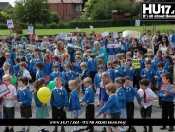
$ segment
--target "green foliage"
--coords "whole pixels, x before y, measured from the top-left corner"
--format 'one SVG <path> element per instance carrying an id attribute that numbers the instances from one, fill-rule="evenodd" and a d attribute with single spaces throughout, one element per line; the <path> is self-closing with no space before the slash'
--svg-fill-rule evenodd
<path id="1" fill-rule="evenodd" d="M 17 1 L 15 7 L 14 6 L 14 11 L 13 18 L 14 18 L 16 22 L 27 23 L 32 24 L 35 28 L 35 24 L 38 23 L 44 23 L 42 24 L 50 23 L 50 19 L 47 18 L 50 18 L 51 8 L 50 2 L 49 4 L 47 1 L 48 0 L 25 0 L 27 1 L 22 0 L 21 1 Z"/>
<path id="2" fill-rule="evenodd" d="M 60 22 L 57 24 L 53 22 L 49 24 L 37 24 L 35 25 L 35 29 L 75 29 L 77 27 L 81 29 L 82 28 L 89 28 L 90 25 L 92 25 L 96 28 L 109 27 L 118 27 L 129 26 L 133 26 L 135 23 L 135 19 L 120 19 L 116 20 L 101 20 L 87 21 L 83 21 L 67 22 Z M 161 22 L 154 21 L 156 22 L 148 21 L 141 21 L 141 23 L 140 25 L 146 24 L 144 25 L 151 26 L 153 24 L 165 24 L 172 23 L 173 25 L 173 22 L 159 21 Z M 26 23 L 17 23 L 19 24 L 15 24 L 15 26 L 19 26 L 23 28 L 23 29 L 27 29 L 28 24 Z M 7 27 L 7 25 L 5 24 L 0 24 L 0 29 L 6 29 Z"/>
<path id="3" fill-rule="evenodd" d="M 97 0 L 88 0 L 88 2 L 86 2 L 83 14 L 83 19 L 85 20 L 86 18 L 86 21 L 88 17 L 90 17 L 94 20 L 105 20 L 110 19 L 112 14 L 112 10 L 117 10 L 117 14 L 120 15 L 124 15 L 126 13 L 130 13 L 131 16 L 136 15 L 138 15 L 140 11 L 139 3 L 138 2 L 134 2 L 130 0 Z"/>
<path id="4" fill-rule="evenodd" d="M 54 12 L 51 12 L 50 17 L 50 21 L 56 24 L 58 24 L 60 20 L 60 16 L 59 18 L 58 13 Z"/>
<path id="5" fill-rule="evenodd" d="M 83 14 L 82 15 L 83 19 L 88 19 L 88 17 L 92 17 L 91 14 L 93 11 L 95 7 L 96 6 L 94 6 L 97 1 L 98 0 L 88 0 L 85 4 L 85 8 L 83 10 Z"/>

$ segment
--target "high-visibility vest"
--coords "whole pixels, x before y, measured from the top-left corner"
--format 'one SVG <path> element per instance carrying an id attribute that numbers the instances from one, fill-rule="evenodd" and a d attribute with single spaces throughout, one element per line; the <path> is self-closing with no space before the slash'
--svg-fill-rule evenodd
<path id="1" fill-rule="evenodd" d="M 133 69 L 138 69 L 142 66 L 140 66 L 140 62 L 139 58 L 136 58 L 132 59 L 132 66 L 135 68 Z"/>

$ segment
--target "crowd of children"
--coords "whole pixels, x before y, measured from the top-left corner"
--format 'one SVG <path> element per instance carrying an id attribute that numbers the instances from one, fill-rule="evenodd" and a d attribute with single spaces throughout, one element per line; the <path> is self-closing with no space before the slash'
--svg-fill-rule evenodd
<path id="1" fill-rule="evenodd" d="M 85 34 L 75 34 L 77 38 L 76 40 L 72 38 L 69 40 L 62 39 L 59 35 L 55 36 L 44 37 L 43 41 L 33 40 L 28 40 L 24 37 L 19 38 L 7 37 L 3 37 L 0 43 L 0 64 L 2 68 L 0 68 L 0 83 L 4 83 L 8 86 L 10 93 L 0 99 L 0 118 L 7 119 L 15 119 L 15 104 L 19 105 L 22 119 L 28 119 L 32 117 L 31 102 L 32 104 L 32 92 L 29 87 L 29 83 L 33 83 L 35 88 L 34 93 L 34 98 L 36 106 L 36 118 L 43 119 L 49 117 L 49 110 L 47 104 L 42 104 L 37 97 L 37 91 L 42 87 L 48 85 L 50 81 L 55 81 L 55 87 L 52 91 L 50 103 L 53 119 L 66 119 L 67 117 L 66 113 L 69 111 L 72 118 L 77 119 L 82 113 L 82 107 L 85 107 L 86 111 L 85 115 L 86 119 L 93 119 L 99 117 L 102 113 L 104 119 L 108 118 L 117 119 L 121 118 L 126 119 L 134 119 L 134 96 L 136 96 L 140 109 L 141 118 L 150 120 L 152 111 L 152 101 L 158 98 L 154 91 L 160 89 L 163 84 L 169 84 L 174 83 L 172 78 L 169 72 L 174 71 L 174 64 L 175 58 L 172 58 L 168 51 L 162 51 L 162 48 L 156 50 L 150 49 L 146 49 L 144 45 L 145 44 L 144 35 L 142 39 L 128 38 L 113 38 L 112 35 L 99 39 L 93 34 L 90 37 Z M 173 104 L 174 98 L 174 94 L 161 91 L 159 93 L 159 104 L 162 109 L 162 119 L 174 119 L 174 108 Z M 115 127 L 117 126 L 109 127 L 104 126 L 101 132 L 110 132 L 112 127 L 115 132 L 120 132 L 124 131 L 123 126 Z M 86 128 L 80 127 L 79 129 L 75 126 L 72 132 L 85 131 L 90 132 L 94 132 L 94 127 L 90 125 Z M 95 114 L 94 102 L 95 98 L 94 91 L 97 95 L 99 104 L 101 109 Z M 168 43 L 173 54 L 173 47 L 170 46 L 175 42 L 174 38 L 175 38 L 174 34 L 170 34 Z M 48 132 L 47 128 L 44 126 L 38 126 L 38 132 Z M 13 126 L 6 126 L 4 132 L 14 132 Z M 125 132 L 136 132 L 135 126 L 130 126 Z M 14 76 L 18 77 L 18 82 L 12 85 L 11 81 Z M 113 44 L 120 45 L 116 48 L 108 48 L 107 44 Z M 153 44 L 163 44 L 163 40 L 156 39 Z M 79 94 L 81 91 L 84 96 L 82 99 L 79 99 Z M 153 127 L 149 126 L 148 132 L 153 132 Z M 173 126 L 169 126 L 169 132 L 174 130 Z M 61 132 L 65 132 L 64 126 L 61 126 Z M 147 127 L 144 125 L 144 132 L 147 132 Z M 24 125 L 21 132 L 26 132 Z M 55 126 L 54 132 L 57 132 L 58 128 Z M 167 126 L 163 126 L 160 130 L 164 130 Z M 27 132 L 31 130 L 27 125 Z M 162 39 L 168 36 L 162 35 Z"/>

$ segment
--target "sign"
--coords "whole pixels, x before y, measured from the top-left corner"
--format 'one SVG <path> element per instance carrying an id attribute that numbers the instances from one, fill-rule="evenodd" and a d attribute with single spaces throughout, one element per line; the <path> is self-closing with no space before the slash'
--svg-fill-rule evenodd
<path id="1" fill-rule="evenodd" d="M 113 38 L 118 38 L 118 32 L 114 32 L 113 34 Z"/>
<path id="2" fill-rule="evenodd" d="M 13 28 L 14 28 L 13 21 L 11 20 L 7 20 L 7 25 L 8 29 Z"/>
<path id="3" fill-rule="evenodd" d="M 134 58 L 133 60 L 132 58 L 132 65 L 134 68 L 135 69 L 139 69 L 140 67 L 140 60 L 138 58 Z"/>
<path id="4" fill-rule="evenodd" d="M 175 3 L 173 2 L 162 2 L 164 3 L 156 2 L 141 2 L 140 5 L 141 12 L 140 13 L 140 20 L 149 21 L 175 21 Z"/>
<path id="5" fill-rule="evenodd" d="M 109 34 L 109 32 L 107 31 L 105 32 L 104 32 L 100 35 L 103 37 L 110 35 Z"/>
<path id="6" fill-rule="evenodd" d="M 34 27 L 32 26 L 28 26 L 28 34 L 33 34 L 33 31 Z"/>
<path id="7" fill-rule="evenodd" d="M 9 93 L 10 93 L 9 89 L 8 88 L 5 84 L 1 84 L 0 87 L 0 98 L 8 94 Z"/>
<path id="8" fill-rule="evenodd" d="M 123 37 L 129 37 L 136 38 L 140 38 L 140 34 L 142 34 L 138 31 L 125 30 L 124 32 L 123 30 Z"/>
<path id="9" fill-rule="evenodd" d="M 175 93 L 175 85 L 171 84 L 163 84 L 160 91 L 164 91 L 172 93 Z"/>
<path id="10" fill-rule="evenodd" d="M 107 44 L 107 48 L 120 48 L 121 46 L 121 44 Z"/>
<path id="11" fill-rule="evenodd" d="M 135 26 L 140 26 L 140 20 L 135 20 Z"/>

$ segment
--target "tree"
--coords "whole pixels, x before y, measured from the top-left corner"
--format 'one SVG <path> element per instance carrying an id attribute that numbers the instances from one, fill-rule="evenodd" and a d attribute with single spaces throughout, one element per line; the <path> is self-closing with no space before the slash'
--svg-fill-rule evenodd
<path id="1" fill-rule="evenodd" d="M 111 19 L 112 11 L 113 10 L 117 10 L 117 14 L 120 15 L 124 15 L 126 13 L 130 13 L 131 17 L 133 15 L 138 15 L 140 7 L 136 4 L 134 3 L 138 3 L 131 0 L 88 0 L 85 5 L 84 11 L 83 14 L 83 18 L 88 19 L 86 18 L 90 17 L 94 20 L 100 20 Z"/>
<path id="2" fill-rule="evenodd" d="M 51 22 L 53 22 L 57 24 L 59 23 L 60 19 L 61 18 L 57 15 L 59 14 L 55 12 L 51 12 L 50 17 Z"/>
<path id="3" fill-rule="evenodd" d="M 82 17 L 85 18 L 91 17 L 91 13 L 93 12 L 94 8 L 94 4 L 98 2 L 97 0 L 87 0 L 89 1 L 85 2 L 85 8 L 83 10 Z"/>
<path id="4" fill-rule="evenodd" d="M 35 24 L 37 23 L 41 23 L 46 24 L 50 22 L 50 19 L 51 7 L 50 3 L 47 2 L 47 0 L 23 0 L 15 2 L 17 4 L 15 4 L 13 17 L 16 21 L 17 22 L 28 23 L 33 25 L 34 29 L 33 33 L 35 34 Z"/>

